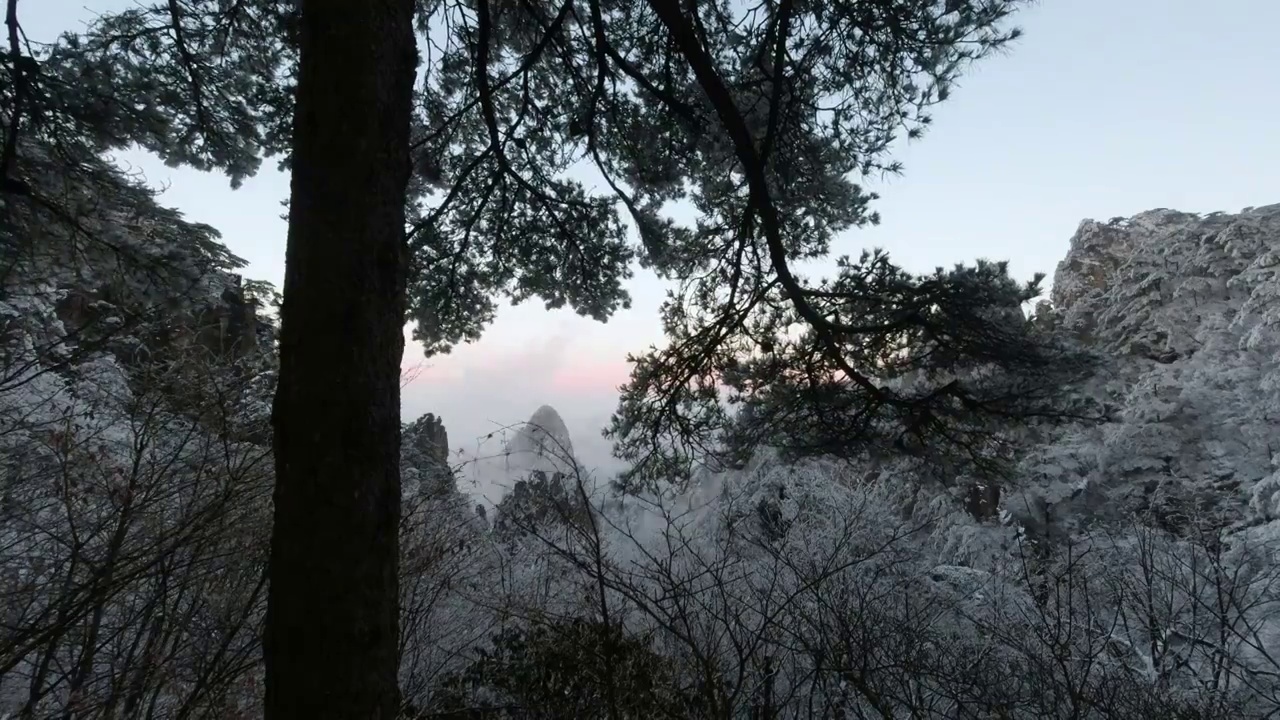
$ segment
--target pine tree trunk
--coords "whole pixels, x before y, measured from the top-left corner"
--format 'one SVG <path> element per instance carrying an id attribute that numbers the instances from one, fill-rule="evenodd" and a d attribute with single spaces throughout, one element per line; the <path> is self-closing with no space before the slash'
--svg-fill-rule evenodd
<path id="1" fill-rule="evenodd" d="M 280 345 L 280 374 L 273 412 L 276 481 L 268 605 L 264 646 L 266 673 L 265 708 L 268 720 L 391 720 L 397 713 L 399 458 L 399 374 L 404 342 L 404 202 L 409 170 L 409 128 L 416 53 L 412 24 L 413 0 L 302 0 L 300 58 L 294 125 L 291 196 Z"/>

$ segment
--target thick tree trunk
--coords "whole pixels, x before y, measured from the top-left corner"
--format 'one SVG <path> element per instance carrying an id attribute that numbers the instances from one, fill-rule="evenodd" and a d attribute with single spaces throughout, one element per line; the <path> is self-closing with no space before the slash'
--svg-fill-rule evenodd
<path id="1" fill-rule="evenodd" d="M 404 202 L 409 170 L 409 127 L 416 54 L 412 23 L 413 0 L 302 0 L 300 59 L 294 126 L 291 197 L 280 345 L 280 374 L 273 412 L 276 481 L 268 605 L 264 646 L 266 673 L 265 709 L 268 720 L 391 720 L 397 712 L 399 457 L 399 378 L 404 326 Z"/>

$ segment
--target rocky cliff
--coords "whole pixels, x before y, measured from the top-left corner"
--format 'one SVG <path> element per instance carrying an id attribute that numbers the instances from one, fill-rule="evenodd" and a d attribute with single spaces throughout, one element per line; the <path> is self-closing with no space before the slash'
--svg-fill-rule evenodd
<path id="1" fill-rule="evenodd" d="M 1079 392 L 1097 399 L 1111 411 L 1108 423 L 1067 428 L 1031 451 L 1024 479 L 1060 517 L 1099 519 L 1137 516 L 1145 523 L 1178 533 L 1215 528 L 1236 528 L 1280 517 L 1280 304 L 1280 204 L 1204 216 L 1169 210 L 1155 210 L 1106 222 L 1086 221 L 1080 225 L 1055 276 L 1051 311 L 1055 321 L 1104 358 L 1103 368 Z"/>

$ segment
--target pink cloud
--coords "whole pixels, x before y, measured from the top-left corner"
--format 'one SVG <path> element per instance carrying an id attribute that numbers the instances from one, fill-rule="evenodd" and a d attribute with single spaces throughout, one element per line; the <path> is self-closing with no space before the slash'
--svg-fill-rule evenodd
<path id="1" fill-rule="evenodd" d="M 556 393 L 563 393 L 587 395 L 616 392 L 617 388 L 629 380 L 630 366 L 624 360 L 584 356 L 573 359 L 570 363 L 556 369 L 549 381 L 549 388 Z"/>

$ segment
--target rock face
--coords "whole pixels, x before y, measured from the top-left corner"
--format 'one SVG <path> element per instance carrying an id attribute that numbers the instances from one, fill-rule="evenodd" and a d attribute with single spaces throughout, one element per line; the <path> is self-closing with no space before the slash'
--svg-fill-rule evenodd
<path id="1" fill-rule="evenodd" d="M 443 466 L 447 466 L 448 462 L 449 444 L 447 432 L 443 423 L 442 419 L 430 413 L 426 413 L 408 426 L 404 433 L 405 444 L 424 459 L 430 459 Z"/>
<path id="2" fill-rule="evenodd" d="M 505 453 L 512 470 L 527 473 L 541 471 L 549 474 L 558 472 L 568 474 L 574 469 L 573 448 L 565 423 L 555 409 L 548 405 L 542 405 L 506 444 Z"/>
<path id="3" fill-rule="evenodd" d="M 234 273 L 210 273 L 209 292 L 205 297 L 195 290 L 163 312 L 118 286 L 104 285 L 94 289 L 88 286 L 68 285 L 57 291 L 54 307 L 57 316 L 68 332 L 67 343 L 92 346 L 103 330 L 123 330 L 142 344 L 102 342 L 105 348 L 114 350 L 118 358 L 128 366 L 138 361 L 137 350 L 144 349 L 149 358 L 196 348 L 221 361 L 232 361 L 251 356 L 268 357 L 272 351 L 275 329 L 272 323 L 258 316 L 259 302 L 246 293 L 242 276 Z"/>
<path id="4" fill-rule="evenodd" d="M 220 354 L 240 357 L 252 352 L 260 352 L 270 347 L 270 339 L 274 332 L 274 327 L 258 318 L 258 301 L 246 297 L 241 276 L 235 275 L 234 286 L 226 288 L 220 295 L 221 303 L 215 306 L 208 321 L 210 338 L 205 341 L 213 350 L 214 340 L 212 331 L 216 329 L 216 349 Z"/>
<path id="5" fill-rule="evenodd" d="M 506 444 L 505 469 L 512 481 L 511 490 L 496 507 L 494 529 L 501 538 L 515 540 L 528 534 L 550 532 L 556 527 L 564 529 L 585 521 L 588 510 L 580 500 L 576 483 L 580 479 L 568 431 L 562 419 L 553 407 L 541 406 Z"/>
<path id="6" fill-rule="evenodd" d="M 408 494 L 421 493 L 431 496 L 446 494 L 456 491 L 456 485 L 449 462 L 449 443 L 447 433 L 441 419 L 428 412 L 403 428 L 401 449 L 402 461 L 402 485 Z"/>
<path id="7" fill-rule="evenodd" d="M 1052 303 L 1062 315 L 1067 327 L 1087 343 L 1117 354 L 1163 360 L 1195 351 L 1192 333 L 1207 321 L 1219 318 L 1229 323 L 1257 289 L 1259 271 L 1266 266 L 1280 236 L 1280 204 L 1246 209 L 1238 214 L 1216 213 L 1201 215 L 1165 209 L 1150 210 L 1127 218 L 1114 218 L 1105 223 L 1092 220 L 1083 221 L 1072 238 L 1068 254 L 1058 266 L 1054 279 Z"/>
<path id="8" fill-rule="evenodd" d="M 1023 485 L 1040 487 L 1055 515 L 1110 519 L 1134 518 L 1177 534 L 1207 527 L 1239 527 L 1280 518 L 1280 453 L 1273 450 L 1280 428 L 1280 204 L 1234 212 L 1197 215 L 1162 208 L 1104 222 L 1086 221 L 1080 225 L 1055 276 L 1052 307 L 1057 323 L 1105 359 L 1105 369 L 1078 391 L 1110 408 L 1106 424 L 1061 428 L 1027 457 Z"/>

